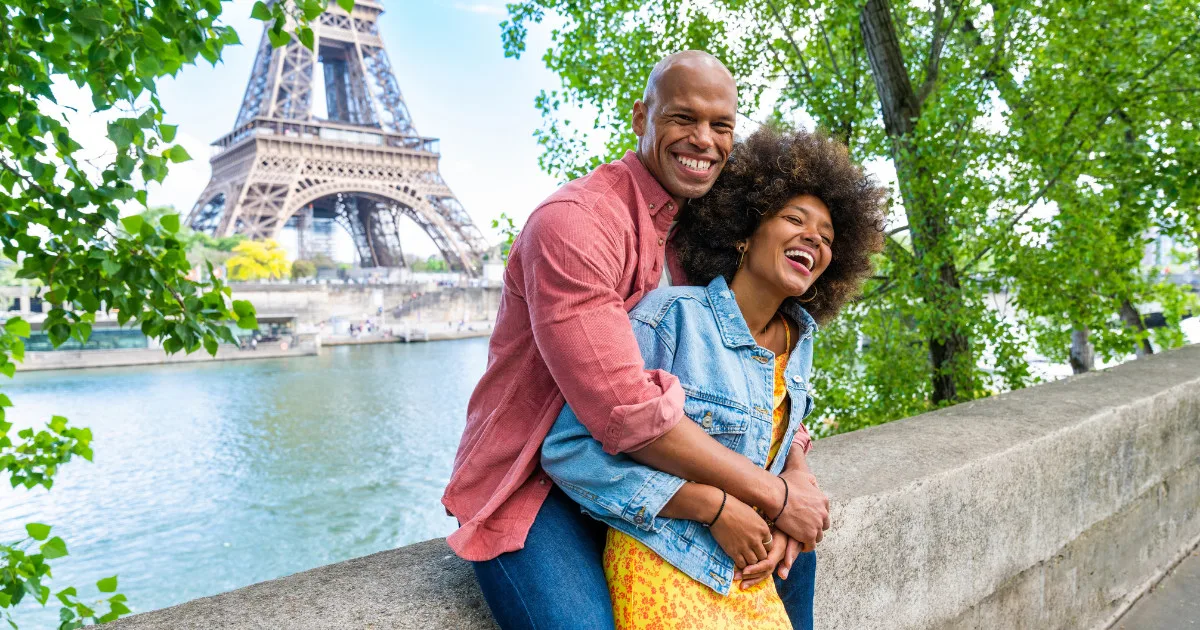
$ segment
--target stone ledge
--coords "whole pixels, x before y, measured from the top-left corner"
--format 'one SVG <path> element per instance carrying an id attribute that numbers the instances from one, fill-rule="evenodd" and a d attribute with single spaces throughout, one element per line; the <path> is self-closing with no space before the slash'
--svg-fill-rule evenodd
<path id="1" fill-rule="evenodd" d="M 819 551 L 816 615 L 818 628 L 1103 628 L 1143 590 L 1152 578 L 1200 537 L 1200 346 L 1191 346 L 1101 372 L 1007 394 L 820 441 L 810 463 L 831 498 L 833 525 Z M 468 565 L 452 556 L 444 542 L 438 539 L 317 569 L 118 621 L 115 629 L 494 628 Z"/>

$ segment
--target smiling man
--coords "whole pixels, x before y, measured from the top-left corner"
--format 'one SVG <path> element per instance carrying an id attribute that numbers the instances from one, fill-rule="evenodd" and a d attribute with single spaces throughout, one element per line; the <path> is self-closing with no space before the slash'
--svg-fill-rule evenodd
<path id="1" fill-rule="evenodd" d="M 461 526 L 447 541 L 459 556 L 472 562 L 485 597 L 501 628 L 602 628 L 614 625 L 602 561 L 606 525 L 587 516 L 539 468 L 539 449 L 566 401 L 607 453 L 625 453 L 644 464 L 682 478 L 713 485 L 777 518 L 778 527 L 811 550 L 828 520 L 823 495 L 805 479 L 808 470 L 793 471 L 790 502 L 786 483 L 720 444 L 693 422 L 682 422 L 684 395 L 677 378 L 661 370 L 646 371 L 627 314 L 643 295 L 671 279 L 666 246 L 673 221 L 688 202 L 709 192 L 733 147 L 738 94 L 733 76 L 715 57 L 697 50 L 669 55 L 655 66 L 631 117 L 638 149 L 564 186 L 537 207 L 511 249 L 496 325 L 490 341 L 488 365 L 468 404 L 467 421 L 443 503 Z"/>

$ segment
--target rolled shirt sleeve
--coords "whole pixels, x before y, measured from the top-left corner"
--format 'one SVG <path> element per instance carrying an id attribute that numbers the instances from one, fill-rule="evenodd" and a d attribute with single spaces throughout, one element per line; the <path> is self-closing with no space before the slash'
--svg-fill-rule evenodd
<path id="1" fill-rule="evenodd" d="M 578 418 L 609 455 L 639 450 L 671 429 L 683 416 L 684 393 L 676 377 L 662 370 L 646 370 L 618 286 L 627 261 L 627 253 L 637 250 L 637 242 L 620 242 L 622 232 L 607 224 L 603 216 L 573 202 L 558 202 L 542 207 L 520 233 L 524 291 L 535 343 L 555 382 Z"/>

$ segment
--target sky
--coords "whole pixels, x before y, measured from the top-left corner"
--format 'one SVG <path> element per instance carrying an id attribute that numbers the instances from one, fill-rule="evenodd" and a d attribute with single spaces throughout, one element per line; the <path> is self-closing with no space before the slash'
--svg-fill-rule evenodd
<path id="1" fill-rule="evenodd" d="M 490 222 L 504 211 L 521 225 L 537 204 L 557 188 L 557 181 L 537 168 L 540 151 L 532 135 L 541 119 L 532 102 L 540 90 L 556 87 L 559 79 L 545 68 L 540 58 L 549 40 L 549 27 L 531 28 L 528 50 L 519 60 L 504 57 L 498 24 L 506 17 L 503 0 L 383 0 L 385 11 L 378 25 L 414 125 L 422 135 L 440 138 L 441 174 L 490 242 L 499 239 Z M 246 0 L 226 3 L 222 22 L 237 29 L 243 45 L 225 49 L 222 62 L 214 68 L 204 61 L 159 84 L 160 97 L 167 113 L 165 122 L 179 124 L 177 139 L 195 159 L 174 166 L 163 184 L 150 187 L 150 205 L 172 205 L 186 216 L 211 175 L 207 159 L 214 153 L 209 143 L 232 131 L 262 30 L 262 22 L 248 18 L 253 2 Z M 403 236 L 405 253 L 427 255 L 436 252 L 433 242 L 411 223 Z M 90 135 L 103 137 L 103 123 L 87 117 L 75 117 L 72 127 L 91 125 L 98 128 Z M 349 236 L 339 229 L 338 253 L 349 252 Z M 280 239 L 290 249 L 287 236 Z"/>

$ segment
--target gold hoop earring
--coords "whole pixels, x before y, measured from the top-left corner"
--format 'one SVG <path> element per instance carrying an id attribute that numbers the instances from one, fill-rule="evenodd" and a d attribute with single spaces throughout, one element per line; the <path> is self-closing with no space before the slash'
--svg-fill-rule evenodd
<path id="1" fill-rule="evenodd" d="M 745 245 L 742 245 L 737 248 L 740 253 L 739 259 L 737 267 L 739 269 L 743 268 L 745 256 L 747 248 Z"/>
<path id="2" fill-rule="evenodd" d="M 818 289 L 814 286 L 810 287 L 813 293 L 813 296 L 807 299 L 804 299 L 803 296 L 797 298 L 798 301 L 804 303 L 810 303 L 815 300 L 818 296 Z"/>

